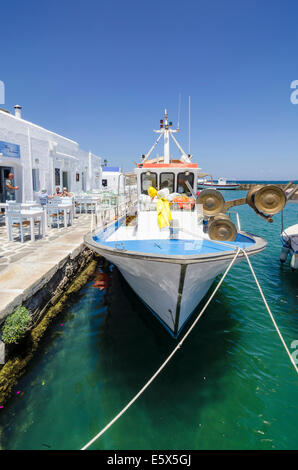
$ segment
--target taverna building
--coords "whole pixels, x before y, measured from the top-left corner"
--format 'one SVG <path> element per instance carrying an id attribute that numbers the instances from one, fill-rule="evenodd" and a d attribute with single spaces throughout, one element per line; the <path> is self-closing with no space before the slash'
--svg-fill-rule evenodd
<path id="1" fill-rule="evenodd" d="M 124 175 L 121 171 L 120 167 L 113 167 L 103 166 L 102 169 L 102 185 L 103 189 L 108 189 L 118 194 L 119 190 L 123 191 L 124 183 L 125 180 L 120 177 Z"/>
<path id="2" fill-rule="evenodd" d="M 75 193 L 95 189 L 101 189 L 102 172 L 101 165 L 101 158 L 81 149 L 78 143 L 23 119 L 20 105 L 16 105 L 14 115 L 0 108 L 0 202 L 6 202 L 6 186 L 5 181 L 10 173 L 14 173 L 14 185 L 20 187 L 16 194 L 16 201 L 21 202 L 36 199 L 39 192 L 42 188 L 46 188 L 49 194 L 53 194 L 56 187 L 67 187 L 68 191 Z"/>

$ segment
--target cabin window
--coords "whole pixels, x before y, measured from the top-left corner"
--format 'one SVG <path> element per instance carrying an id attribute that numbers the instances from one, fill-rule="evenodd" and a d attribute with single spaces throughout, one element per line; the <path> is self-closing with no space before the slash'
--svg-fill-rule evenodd
<path id="1" fill-rule="evenodd" d="M 166 172 L 160 174 L 160 189 L 168 188 L 170 193 L 173 193 L 174 191 L 175 176 L 174 173 L 166 173 Z"/>
<path id="2" fill-rule="evenodd" d="M 107 179 L 102 179 L 102 185 L 103 187 L 107 187 Z"/>
<path id="3" fill-rule="evenodd" d="M 157 189 L 157 173 L 145 172 L 141 174 L 141 190 L 142 194 L 148 194 L 148 190 L 149 186 L 151 186 Z"/>
<path id="4" fill-rule="evenodd" d="M 79 182 L 80 180 L 80 174 L 78 173 L 76 173 L 76 182 Z"/>
<path id="5" fill-rule="evenodd" d="M 191 196 L 192 194 L 187 185 L 186 183 L 187 181 L 193 190 L 194 182 L 194 174 L 188 171 L 183 173 L 179 173 L 177 179 L 177 192 L 180 194 L 186 194 L 187 196 Z"/>

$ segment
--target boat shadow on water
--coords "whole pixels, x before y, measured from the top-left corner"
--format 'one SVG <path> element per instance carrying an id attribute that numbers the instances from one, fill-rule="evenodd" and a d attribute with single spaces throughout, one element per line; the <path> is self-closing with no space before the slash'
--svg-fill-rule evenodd
<path id="1" fill-rule="evenodd" d="M 291 316 L 295 322 L 297 328 L 298 326 L 296 310 L 297 312 L 297 296 L 298 274 L 298 270 L 293 271 L 290 266 L 285 264 L 281 264 L 279 272 L 280 288 L 283 293 L 284 299 L 287 303 L 289 305 L 287 309 L 289 313 L 294 313 Z"/>
<path id="2" fill-rule="evenodd" d="M 139 401 L 137 411 L 129 410 L 127 421 L 132 420 L 135 412 L 141 413 L 142 419 L 138 416 L 138 426 L 144 425 L 148 420 L 162 426 L 160 421 L 166 418 L 166 413 L 175 413 L 178 421 L 188 419 L 185 415 L 189 413 L 190 424 L 195 426 L 199 419 L 200 409 L 210 402 L 223 399 L 223 393 L 220 386 L 220 382 L 226 374 L 230 374 L 233 367 L 233 349 L 237 347 L 241 335 L 236 316 L 231 313 L 231 305 L 226 301 L 224 293 L 218 293 L 199 322 L 181 348 Z M 173 350 L 206 301 L 207 296 L 199 305 L 178 339 L 173 339 L 131 289 L 117 269 L 114 266 L 110 273 L 111 281 L 106 291 L 105 302 L 107 306 L 107 315 L 98 332 L 98 363 L 93 373 L 105 376 L 101 400 L 105 410 L 105 414 L 111 418 L 138 392 Z M 193 407 L 185 406 L 185 402 L 193 403 Z"/>
<path id="3" fill-rule="evenodd" d="M 288 290 L 291 295 L 295 295 L 297 290 L 298 276 L 298 270 L 293 270 L 289 265 L 285 264 L 280 264 L 280 270 L 279 274 L 281 283 L 284 289 Z"/>

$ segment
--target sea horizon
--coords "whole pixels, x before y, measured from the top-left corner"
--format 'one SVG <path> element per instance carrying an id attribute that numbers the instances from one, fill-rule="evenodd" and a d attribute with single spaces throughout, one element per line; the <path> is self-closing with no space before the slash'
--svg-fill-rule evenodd
<path id="1" fill-rule="evenodd" d="M 298 184 L 298 180 L 269 180 L 261 179 L 263 180 L 252 179 L 242 180 L 238 179 L 234 182 L 245 184 L 252 183 L 264 183 L 281 184 L 285 184 L 289 182 L 290 181 L 294 184 Z"/>

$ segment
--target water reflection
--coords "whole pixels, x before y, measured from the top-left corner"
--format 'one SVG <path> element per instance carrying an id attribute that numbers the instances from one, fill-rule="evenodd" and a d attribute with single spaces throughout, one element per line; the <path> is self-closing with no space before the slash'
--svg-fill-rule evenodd
<path id="1" fill-rule="evenodd" d="M 225 374 L 231 371 L 231 361 L 242 333 L 237 327 L 236 319 L 222 292 L 210 306 L 193 332 L 162 373 L 138 402 L 134 409 L 130 410 L 127 417 L 108 432 L 108 441 L 118 446 L 120 433 L 122 448 L 129 448 L 132 437 L 125 430 L 128 424 L 132 426 L 135 419 L 138 423 L 138 427 L 145 429 L 149 427 L 153 436 L 145 432 L 137 436 L 133 430 L 135 448 L 150 448 L 154 441 L 155 448 L 171 447 L 177 445 L 169 440 L 168 413 L 170 413 L 171 426 L 178 427 L 187 418 L 192 429 L 200 427 L 200 411 L 210 404 L 225 399 L 224 391 L 213 385 L 224 380 Z M 177 343 L 143 304 L 124 280 L 118 270 L 114 268 L 111 274 L 111 280 L 106 297 L 107 311 L 105 321 L 98 333 L 98 363 L 94 374 L 107 378 L 102 389 L 102 403 L 104 403 L 105 415 L 111 417 L 131 399 L 157 369 L 173 349 Z M 181 440 L 196 448 L 197 443 L 193 441 L 193 437 L 186 432 L 187 438 Z M 103 448 L 106 439 L 96 444 L 93 448 Z M 203 307 L 204 302 L 198 306 L 197 313 Z M 158 443 L 155 439 L 159 434 Z"/>

